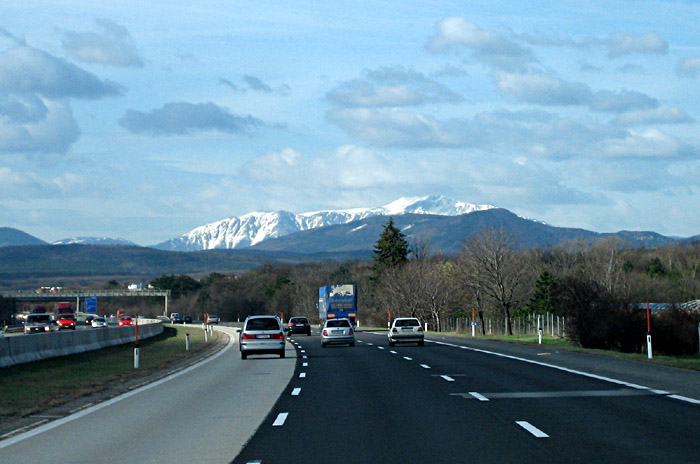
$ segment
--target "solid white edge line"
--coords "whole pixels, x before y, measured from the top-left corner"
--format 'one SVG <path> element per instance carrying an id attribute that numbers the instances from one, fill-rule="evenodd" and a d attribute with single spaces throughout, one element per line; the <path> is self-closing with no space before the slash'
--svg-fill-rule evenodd
<path id="1" fill-rule="evenodd" d="M 217 353 L 207 358 L 196 364 L 156 381 L 120 395 L 104 402 L 82 410 L 76 413 L 48 423 L 37 428 L 0 442 L 0 449 L 7 447 L 50 430 L 117 403 L 137 394 L 160 385 L 206 364 L 212 361 L 222 355 L 235 344 L 234 336 L 230 336 L 229 343 Z"/>
<path id="2" fill-rule="evenodd" d="M 469 394 L 480 401 L 490 401 L 488 398 L 482 395 L 477 392 L 469 392 Z"/>
<path id="3" fill-rule="evenodd" d="M 288 413 L 279 413 L 276 419 L 273 423 L 272 425 L 275 426 L 283 426 L 288 416 Z"/>
<path id="4" fill-rule="evenodd" d="M 516 423 L 537 438 L 547 438 L 550 436 L 548 435 L 532 425 L 529 422 L 525 421 L 516 421 Z"/>
<path id="5" fill-rule="evenodd" d="M 656 393 L 663 395 L 662 391 L 649 387 L 628 382 L 612 378 L 586 372 L 564 367 L 542 362 L 496 352 L 470 347 L 466 347 L 449 343 L 435 341 L 434 343 L 458 348 L 467 349 L 471 351 L 483 353 L 506 358 L 550 368 L 578 375 L 632 388 Z M 692 398 L 685 397 L 678 395 L 667 395 L 667 397 L 696 404 L 700 404 L 700 400 Z"/>

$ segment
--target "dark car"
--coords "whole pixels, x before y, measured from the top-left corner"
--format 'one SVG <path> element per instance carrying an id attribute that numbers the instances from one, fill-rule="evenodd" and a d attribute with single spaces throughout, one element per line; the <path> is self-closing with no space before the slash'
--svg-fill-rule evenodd
<path id="1" fill-rule="evenodd" d="M 306 317 L 293 317 L 289 319 L 289 320 L 285 328 L 286 333 L 289 335 L 297 333 L 304 333 L 308 336 L 312 335 L 311 334 L 311 325 L 309 321 Z"/>
<path id="2" fill-rule="evenodd" d="M 193 321 L 191 316 L 184 316 L 183 321 L 183 323 L 187 324 L 188 323 L 192 323 Z"/>
<path id="3" fill-rule="evenodd" d="M 52 332 L 52 323 L 51 318 L 49 314 L 30 314 L 27 318 L 23 329 L 25 334 L 37 333 Z"/>

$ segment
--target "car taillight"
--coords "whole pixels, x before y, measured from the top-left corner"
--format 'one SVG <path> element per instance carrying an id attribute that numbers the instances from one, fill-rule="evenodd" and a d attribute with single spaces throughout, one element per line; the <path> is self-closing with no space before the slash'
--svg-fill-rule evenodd
<path id="1" fill-rule="evenodd" d="M 273 334 L 269 337 L 272 339 L 284 339 L 284 334 L 283 332 L 279 332 L 281 333 Z"/>
<path id="2" fill-rule="evenodd" d="M 327 330 L 325 328 L 323 331 L 323 336 L 328 336 Z"/>
<path id="3" fill-rule="evenodd" d="M 307 322 L 306 321 L 305 326 L 310 326 L 310 324 L 311 323 Z"/>
<path id="4" fill-rule="evenodd" d="M 398 332 L 397 328 L 393 328 L 392 331 L 393 333 L 397 333 Z"/>
<path id="5" fill-rule="evenodd" d="M 248 340 L 255 339 L 255 335 L 247 333 L 244 333 L 241 338 L 244 340 Z"/>
<path id="6" fill-rule="evenodd" d="M 350 328 L 349 333 L 349 335 L 353 335 L 354 333 L 352 328 Z"/>
<path id="7" fill-rule="evenodd" d="M 422 327 L 418 327 L 418 332 L 423 332 L 423 328 Z"/>
<path id="8" fill-rule="evenodd" d="M 294 325 L 291 321 L 289 323 L 288 321 L 288 326 L 291 327 Z"/>

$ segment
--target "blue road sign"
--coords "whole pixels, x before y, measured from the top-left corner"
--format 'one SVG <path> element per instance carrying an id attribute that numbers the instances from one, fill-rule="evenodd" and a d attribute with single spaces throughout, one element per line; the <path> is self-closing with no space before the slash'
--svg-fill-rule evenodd
<path id="1" fill-rule="evenodd" d="M 85 312 L 88 313 L 97 313 L 97 298 L 86 298 L 85 301 Z"/>

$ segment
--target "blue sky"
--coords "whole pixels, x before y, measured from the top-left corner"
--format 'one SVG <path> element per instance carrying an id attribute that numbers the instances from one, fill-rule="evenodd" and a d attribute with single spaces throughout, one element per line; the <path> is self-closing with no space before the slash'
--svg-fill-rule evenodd
<path id="1" fill-rule="evenodd" d="M 206 223 L 255 211 L 287 210 L 292 212 L 381 206 L 403 196 L 444 195 L 470 203 L 495 205 L 557 226 L 580 227 L 601 232 L 644 229 L 675 236 L 700 235 L 700 34 L 697 28 L 700 5 L 693 1 L 432 1 L 409 7 L 401 1 L 308 2 L 134 1 L 129 0 L 96 2 L 11 0 L 4 2 L 0 26 L 0 226 L 15 227 L 49 242 L 73 236 L 122 237 L 146 246 L 170 239 Z"/>

